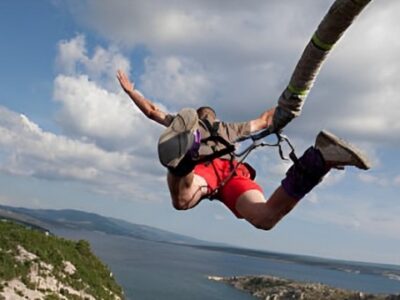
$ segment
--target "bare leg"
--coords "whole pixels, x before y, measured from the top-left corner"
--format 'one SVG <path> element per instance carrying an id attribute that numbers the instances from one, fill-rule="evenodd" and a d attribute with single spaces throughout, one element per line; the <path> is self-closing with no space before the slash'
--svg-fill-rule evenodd
<path id="1" fill-rule="evenodd" d="M 273 228 L 285 215 L 291 211 L 298 202 L 298 200 L 288 195 L 280 185 L 270 197 L 267 201 L 261 192 L 257 190 L 250 190 L 242 194 L 238 199 L 236 205 L 237 210 L 246 220 L 259 229 L 269 230 Z"/>
<path id="2" fill-rule="evenodd" d="M 206 180 L 202 177 L 191 172 L 187 175 L 183 177 L 177 177 L 170 173 L 168 173 L 167 179 L 173 206 L 178 210 L 184 210 L 192 208 L 198 204 L 203 196 L 207 194 L 208 189 Z"/>
<path id="3" fill-rule="evenodd" d="M 267 230 L 271 229 L 288 213 L 292 210 L 297 203 L 319 183 L 332 167 L 340 167 L 352 165 L 362 169 L 367 169 L 370 167 L 367 159 L 358 149 L 330 133 L 326 131 L 322 131 L 318 135 L 316 140 L 315 147 L 308 148 L 303 155 L 299 158 L 297 163 L 293 164 L 286 173 L 286 177 L 282 181 L 281 185 L 270 197 L 267 202 L 261 192 L 257 190 L 250 190 L 242 194 L 238 199 L 236 203 L 236 209 L 246 220 L 258 228 Z"/>

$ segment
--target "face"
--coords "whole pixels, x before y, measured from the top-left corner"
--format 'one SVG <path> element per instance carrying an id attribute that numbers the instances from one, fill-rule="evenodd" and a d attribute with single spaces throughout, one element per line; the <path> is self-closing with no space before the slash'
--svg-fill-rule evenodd
<path id="1" fill-rule="evenodd" d="M 206 107 L 202 107 L 197 110 L 197 112 L 200 119 L 201 119 L 205 118 L 211 120 L 215 120 L 216 116 L 214 111 L 210 108 Z"/>

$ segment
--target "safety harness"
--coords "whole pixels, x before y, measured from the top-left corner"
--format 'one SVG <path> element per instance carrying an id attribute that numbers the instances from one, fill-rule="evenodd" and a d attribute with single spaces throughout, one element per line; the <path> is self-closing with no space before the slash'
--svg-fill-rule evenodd
<path id="1" fill-rule="evenodd" d="M 218 132 L 219 127 L 221 122 L 216 121 L 211 124 L 209 120 L 205 119 L 200 119 L 199 121 L 208 131 L 210 135 L 202 139 L 201 140 L 201 144 L 208 147 L 208 143 L 211 142 L 215 143 L 215 145 L 211 146 L 213 153 L 208 155 L 203 156 L 200 158 L 195 160 L 196 164 L 212 161 L 213 159 L 221 157 L 226 155 L 230 155 L 232 160 L 234 159 L 234 153 L 236 149 L 234 145 L 221 136 Z M 219 150 L 216 149 L 216 144 L 223 144 L 224 148 Z"/>
<path id="2" fill-rule="evenodd" d="M 212 153 L 204 156 L 197 160 L 196 159 L 196 164 L 204 163 L 208 163 L 212 165 L 214 172 L 218 179 L 219 185 L 215 189 L 210 191 L 206 196 L 207 198 L 211 200 L 215 199 L 219 191 L 228 181 L 235 173 L 238 165 L 235 165 L 234 162 L 235 157 L 234 153 L 236 149 L 235 145 L 228 141 L 224 138 L 218 133 L 220 122 L 216 121 L 211 124 L 208 119 L 200 119 L 199 122 L 208 130 L 209 136 L 205 138 L 201 139 L 201 144 L 211 148 Z M 217 171 L 214 163 L 214 159 L 226 156 L 229 155 L 230 169 L 230 174 L 226 178 L 222 179 Z M 217 150 L 218 143 L 224 146 L 224 148 Z M 213 145 L 209 146 L 210 141 Z"/>
<path id="3" fill-rule="evenodd" d="M 194 157 L 195 164 L 208 163 L 212 164 L 212 165 L 220 183 L 217 187 L 209 193 L 206 197 L 212 200 L 215 198 L 220 190 L 236 173 L 237 168 L 242 164 L 244 164 L 251 174 L 251 179 L 255 179 L 256 172 L 249 164 L 244 162 L 247 157 L 255 148 L 267 146 L 272 147 L 277 147 L 282 160 L 287 160 L 291 159 L 295 164 L 299 161 L 295 153 L 295 150 L 288 137 L 280 133 L 282 132 L 275 133 L 277 140 L 275 143 L 268 143 L 261 141 L 267 136 L 273 133 L 268 128 L 256 134 L 243 137 L 234 142 L 242 142 L 251 138 L 252 143 L 245 149 L 237 154 L 235 145 L 223 138 L 218 132 L 220 122 L 216 121 L 211 124 L 208 119 L 202 119 L 198 121 L 209 131 L 209 136 L 205 138 L 201 139 L 201 144 L 209 147 L 208 143 L 210 142 L 223 144 L 224 148 L 217 150 L 215 146 L 211 146 L 213 153 L 198 158 Z M 218 171 L 217 173 L 213 161 L 214 159 L 226 156 L 224 155 L 229 155 L 231 168 L 229 175 L 223 179 L 219 178 Z M 283 141 L 288 145 L 290 149 L 289 158 L 288 158 L 284 156 L 282 145 Z"/>

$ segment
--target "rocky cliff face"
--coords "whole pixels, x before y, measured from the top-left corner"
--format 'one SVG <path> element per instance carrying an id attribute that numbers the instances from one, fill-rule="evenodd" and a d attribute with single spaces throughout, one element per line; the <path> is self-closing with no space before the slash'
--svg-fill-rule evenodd
<path id="1" fill-rule="evenodd" d="M 8 221 L 1 221 L 0 226 L 0 299 L 116 299 L 123 299 L 122 289 L 117 285 L 109 270 L 93 255 L 87 242 L 83 241 L 75 242 L 55 237 L 48 233 L 30 229 L 22 225 L 18 225 Z"/>
<path id="2" fill-rule="evenodd" d="M 334 288 L 318 283 L 302 283 L 270 276 L 244 276 L 242 277 L 233 277 L 227 278 L 215 277 L 211 277 L 208 279 L 224 282 L 229 284 L 240 290 L 247 291 L 257 298 L 265 300 L 296 300 L 294 299 L 303 300 L 355 300 L 400 300 L 400 295 L 374 295 Z"/>

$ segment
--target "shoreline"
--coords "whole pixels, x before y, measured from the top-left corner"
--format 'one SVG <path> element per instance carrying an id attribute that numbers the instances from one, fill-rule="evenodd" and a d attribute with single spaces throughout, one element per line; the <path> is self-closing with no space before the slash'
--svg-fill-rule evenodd
<path id="1" fill-rule="evenodd" d="M 244 291 L 259 299 L 272 300 L 284 300 L 288 299 L 295 300 L 322 300 L 320 299 L 329 300 L 400 300 L 400 294 L 396 295 L 392 294 L 372 294 L 332 287 L 321 283 L 303 282 L 280 278 L 278 277 L 264 275 L 266 276 L 238 276 L 228 277 L 208 276 L 208 279 L 213 281 L 225 283 L 239 290 Z"/>

